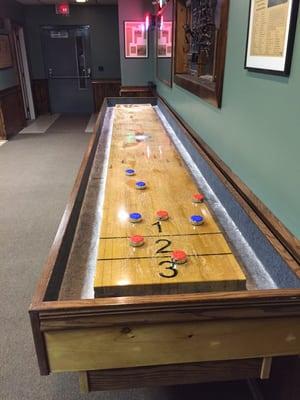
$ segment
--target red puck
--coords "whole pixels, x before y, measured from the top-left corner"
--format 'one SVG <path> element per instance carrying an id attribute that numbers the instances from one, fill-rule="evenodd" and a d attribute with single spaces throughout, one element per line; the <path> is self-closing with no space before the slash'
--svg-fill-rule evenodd
<path id="1" fill-rule="evenodd" d="M 193 195 L 193 202 L 198 203 L 202 203 L 204 200 L 204 195 L 200 193 L 197 193 Z"/>
<path id="2" fill-rule="evenodd" d="M 144 237 L 139 235 L 135 235 L 130 238 L 130 245 L 134 247 L 138 247 L 143 245 L 144 243 Z"/>
<path id="3" fill-rule="evenodd" d="M 183 264 L 187 262 L 187 255 L 184 251 L 180 250 L 174 250 L 171 255 L 172 261 L 178 264 Z"/>
<path id="4" fill-rule="evenodd" d="M 156 212 L 157 219 L 160 220 L 167 220 L 169 217 L 169 213 L 167 211 L 163 210 L 160 210 Z"/>

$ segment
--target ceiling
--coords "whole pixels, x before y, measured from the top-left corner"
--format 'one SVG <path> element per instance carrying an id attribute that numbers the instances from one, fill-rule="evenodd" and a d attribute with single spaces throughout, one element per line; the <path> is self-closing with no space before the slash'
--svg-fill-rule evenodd
<path id="1" fill-rule="evenodd" d="M 18 2 L 23 4 L 26 5 L 45 5 L 61 3 L 66 2 L 70 4 L 74 3 L 75 5 L 76 1 L 74 0 L 26 0 L 17 0 Z M 118 0 L 89 0 L 84 4 L 95 5 L 113 5 L 118 3 Z"/>

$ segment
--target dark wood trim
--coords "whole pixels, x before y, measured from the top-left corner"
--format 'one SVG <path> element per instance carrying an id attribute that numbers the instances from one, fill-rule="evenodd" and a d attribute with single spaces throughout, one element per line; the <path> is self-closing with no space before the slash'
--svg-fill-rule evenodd
<path id="1" fill-rule="evenodd" d="M 155 89 L 149 86 L 121 86 L 120 91 L 120 97 L 143 97 L 141 98 L 149 97 L 153 97 L 154 95 L 153 91 Z"/>
<path id="2" fill-rule="evenodd" d="M 251 218 L 265 235 L 270 242 L 279 252 L 297 276 L 300 278 L 300 242 L 248 187 L 220 158 L 179 115 L 162 97 L 158 96 L 165 105 L 174 115 L 201 154 L 204 155 L 206 160 L 225 185 L 243 207 Z"/>
<path id="3" fill-rule="evenodd" d="M 20 85 L 16 85 L 0 91 L 0 100 L 1 130 L 3 130 L 2 138 L 7 139 L 16 134 L 25 126 L 26 122 L 22 93 Z"/>
<path id="4" fill-rule="evenodd" d="M 174 82 L 179 86 L 180 86 L 186 90 L 199 97 L 216 107 L 220 107 L 217 99 L 214 91 L 209 88 L 199 84 L 199 83 L 193 80 L 189 79 L 183 74 L 175 74 L 174 77 Z"/>
<path id="5" fill-rule="evenodd" d="M 300 316 L 300 290 L 283 290 L 277 294 L 278 290 L 242 292 L 235 293 L 231 292 L 176 295 L 142 296 L 67 301 L 45 302 L 31 308 L 39 312 L 40 320 L 40 330 L 49 330 L 99 327 L 123 324 L 147 324 L 167 322 L 183 322 L 217 320 L 233 320 L 246 319 L 294 317 Z"/>
<path id="6" fill-rule="evenodd" d="M 100 110 L 104 100 L 108 97 L 115 97 L 119 96 L 119 94 L 121 86 L 121 80 L 119 79 L 99 79 L 97 80 L 93 80 L 92 83 L 94 103 L 94 111 L 97 112 Z"/>
<path id="7" fill-rule="evenodd" d="M 4 98 L 11 94 L 16 92 L 17 91 L 21 90 L 20 86 L 18 85 L 14 85 L 16 86 L 12 86 L 5 89 L 2 89 L 0 92 L 0 99 Z"/>
<path id="8" fill-rule="evenodd" d="M 51 112 L 50 102 L 49 91 L 48 83 L 48 79 L 33 79 L 32 82 L 32 91 L 35 109 L 36 115 L 37 116 L 49 113 Z"/>
<path id="9" fill-rule="evenodd" d="M 172 385 L 176 382 L 183 384 L 189 384 L 209 382 L 251 379 L 259 378 L 262 360 L 258 358 L 257 359 L 241 360 L 209 362 L 182 364 L 177 364 L 160 366 L 142 367 L 122 369 L 87 371 L 88 391 L 120 390 L 123 389 Z"/>
<path id="10" fill-rule="evenodd" d="M 42 375 L 49 375 L 50 371 L 48 360 L 47 352 L 44 339 L 44 336 L 41 331 L 40 328 L 39 313 L 34 311 L 30 311 L 29 315 L 30 315 L 31 324 L 34 342 L 35 345 L 38 362 L 39 367 L 41 376 Z"/>

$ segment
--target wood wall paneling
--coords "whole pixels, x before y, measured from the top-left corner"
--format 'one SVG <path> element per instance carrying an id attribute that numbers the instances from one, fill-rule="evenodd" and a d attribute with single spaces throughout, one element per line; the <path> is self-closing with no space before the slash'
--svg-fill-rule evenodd
<path id="1" fill-rule="evenodd" d="M 155 89 L 149 86 L 122 86 L 120 90 L 120 96 L 123 97 L 151 97 L 155 95 L 154 90 Z"/>
<path id="2" fill-rule="evenodd" d="M 32 88 L 34 103 L 36 114 L 36 116 L 46 114 L 51 112 L 50 106 L 48 80 L 46 79 L 35 79 L 33 80 L 32 81 Z"/>
<path id="3" fill-rule="evenodd" d="M 121 81 L 119 80 L 96 80 L 92 82 L 93 89 L 94 103 L 94 108 L 95 112 L 99 112 L 102 106 L 103 102 L 106 97 L 119 97 L 119 94 L 121 85 Z"/>
<path id="4" fill-rule="evenodd" d="M 0 134 L 3 139 L 8 139 L 12 136 L 16 134 L 25 126 L 26 122 L 25 114 L 24 110 L 22 94 L 20 86 L 15 86 L 4 90 L 0 92 L 0 110 L 1 120 L 0 124 L 1 128 Z"/>

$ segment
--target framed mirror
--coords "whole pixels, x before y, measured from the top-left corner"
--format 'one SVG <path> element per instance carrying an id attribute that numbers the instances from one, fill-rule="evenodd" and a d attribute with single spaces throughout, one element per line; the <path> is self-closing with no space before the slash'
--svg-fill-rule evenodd
<path id="1" fill-rule="evenodd" d="M 175 0 L 176 12 L 175 53 L 174 82 L 185 89 L 202 98 L 211 104 L 220 108 L 221 104 L 226 51 L 227 31 L 229 7 L 229 0 Z"/>
<path id="2" fill-rule="evenodd" d="M 157 16 L 156 23 L 156 74 L 158 79 L 167 85 L 171 87 L 172 86 L 173 68 L 173 43 L 174 35 L 173 31 L 174 27 L 174 4 L 173 0 L 169 0 L 163 8 L 159 12 Z"/>

